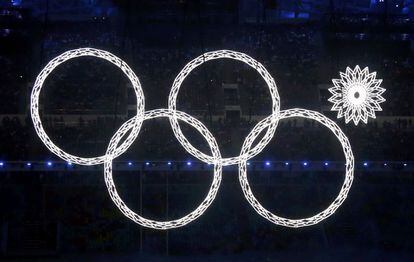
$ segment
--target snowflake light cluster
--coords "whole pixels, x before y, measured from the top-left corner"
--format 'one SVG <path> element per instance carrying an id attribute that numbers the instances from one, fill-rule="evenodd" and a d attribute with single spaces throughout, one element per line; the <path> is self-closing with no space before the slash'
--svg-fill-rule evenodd
<path id="1" fill-rule="evenodd" d="M 382 84 L 382 79 L 376 79 L 376 72 L 369 73 L 368 66 L 361 70 L 358 65 L 353 69 L 347 67 L 345 73 L 340 72 L 340 79 L 332 79 L 334 86 L 328 89 L 334 95 L 327 100 L 334 104 L 331 110 L 334 111 L 338 111 L 337 118 L 345 117 L 345 122 L 348 123 L 352 120 L 356 126 L 361 120 L 365 123 L 369 122 L 367 117 L 376 118 L 375 111 L 383 111 L 379 104 L 386 100 L 381 95 L 387 90 L 379 86 Z"/>

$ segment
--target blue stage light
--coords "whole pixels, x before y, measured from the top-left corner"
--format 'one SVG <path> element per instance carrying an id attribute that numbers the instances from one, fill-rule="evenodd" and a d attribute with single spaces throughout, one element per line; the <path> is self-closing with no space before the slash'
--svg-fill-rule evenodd
<path id="1" fill-rule="evenodd" d="M 247 165 L 250 166 L 250 162 L 247 162 Z"/>
<path id="2" fill-rule="evenodd" d="M 47 166 L 50 167 L 52 166 L 52 162 L 48 161 L 50 162 L 47 162 Z"/>
<path id="3" fill-rule="evenodd" d="M 387 163 L 382 164 L 385 166 L 387 166 Z"/>
<path id="4" fill-rule="evenodd" d="M 30 167 L 32 165 L 29 161 L 27 164 L 26 162 L 26 166 Z"/>
<path id="5" fill-rule="evenodd" d="M 308 166 L 308 162 L 304 162 L 303 164 L 304 166 Z"/>
<path id="6" fill-rule="evenodd" d="M 168 162 L 167 165 L 169 165 L 169 166 L 173 164 L 170 162 Z"/>
<path id="7" fill-rule="evenodd" d="M 132 166 L 132 162 L 128 162 L 128 166 Z"/>
<path id="8" fill-rule="evenodd" d="M 330 164 L 327 162 L 325 162 L 324 165 L 327 166 Z"/>
<path id="9" fill-rule="evenodd" d="M 365 162 L 363 164 L 365 167 L 369 165 L 367 164 L 369 163 Z"/>
<path id="10" fill-rule="evenodd" d="M 402 164 L 405 166 L 407 166 L 407 163 Z"/>
<path id="11" fill-rule="evenodd" d="M 13 6 L 20 6 L 22 4 L 22 0 L 12 0 L 10 1 L 12 5 Z"/>
<path id="12" fill-rule="evenodd" d="M 67 162 L 68 167 L 69 166 L 72 166 L 72 163 L 71 162 Z"/>
<path id="13" fill-rule="evenodd" d="M 187 166 L 191 166 L 192 164 L 189 160 L 187 163 Z"/>
<path id="14" fill-rule="evenodd" d="M 270 166 L 270 162 L 268 161 L 266 161 L 265 165 L 268 166 Z"/>
<path id="15" fill-rule="evenodd" d="M 289 162 L 285 162 L 285 166 L 288 166 L 289 164 Z"/>
<path id="16" fill-rule="evenodd" d="M 151 164 L 148 162 L 146 162 L 145 165 L 148 166 Z"/>
<path id="17" fill-rule="evenodd" d="M 0 167 L 3 167 L 4 166 L 4 162 L 0 162 Z"/>

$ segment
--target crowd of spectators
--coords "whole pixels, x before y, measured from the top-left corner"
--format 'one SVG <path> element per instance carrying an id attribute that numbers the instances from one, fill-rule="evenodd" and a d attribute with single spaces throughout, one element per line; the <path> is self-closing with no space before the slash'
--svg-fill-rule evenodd
<path id="1" fill-rule="evenodd" d="M 306 121 L 300 123 L 301 119 L 281 120 L 273 139 L 261 154 L 253 160 L 294 160 L 299 161 L 306 160 L 343 160 L 342 150 L 338 141 L 328 129 L 314 121 Z M 349 138 L 353 147 L 354 154 L 361 160 L 367 160 L 408 161 L 412 160 L 411 151 L 413 145 L 412 132 L 414 127 L 411 120 L 403 119 L 395 119 L 391 122 L 386 121 L 379 125 L 375 122 L 360 127 L 350 126 L 343 126 L 343 130 Z M 63 149 L 75 154 L 83 156 L 92 156 L 101 155 L 106 149 L 112 135 L 127 118 L 100 117 L 92 120 L 86 120 L 79 118 L 76 125 L 64 123 L 63 118 L 45 119 L 44 126 L 52 140 Z M 144 122 L 137 140 L 134 144 L 123 156 L 124 160 L 171 160 L 182 161 L 191 157 L 178 143 L 167 119 L 156 119 Z M 1 160 L 37 160 L 44 161 L 52 156 L 38 138 L 29 119 L 24 121 L 17 118 L 4 118 L 0 127 L 0 139 L 7 142 L 1 143 Z M 211 123 L 206 116 L 203 121 L 216 138 L 223 156 L 229 156 L 239 154 L 244 139 L 252 129 L 257 122 L 244 120 L 237 124 L 220 119 Z M 211 153 L 205 141 L 192 127 L 182 124 L 183 131 L 193 144 L 207 154 Z"/>
<path id="2" fill-rule="evenodd" d="M 108 31 L 109 21 L 100 21 L 99 23 L 95 22 L 85 22 L 79 25 L 79 24 L 68 22 L 58 23 L 56 24 L 52 23 L 48 26 L 41 44 L 44 51 L 44 60 L 47 61 L 67 50 L 81 47 L 98 47 L 111 46 L 114 51 L 118 49 L 122 46 L 121 38 L 111 30 Z"/>
<path id="3" fill-rule="evenodd" d="M 388 87 L 388 105 L 384 104 L 387 113 L 393 115 L 412 115 L 412 110 L 404 98 L 412 96 L 410 88 L 403 88 L 411 85 L 412 73 L 412 60 L 408 55 L 403 56 L 383 54 L 379 57 L 378 52 L 365 52 L 361 58 L 360 52 L 351 53 L 355 50 L 341 50 L 339 58 L 331 54 L 323 45 L 323 34 L 316 25 L 289 25 L 266 27 L 257 27 L 239 26 L 232 30 L 223 29 L 222 35 L 217 39 L 217 32 L 207 29 L 204 36 L 206 48 L 175 43 L 169 45 L 165 43 L 160 47 L 136 38 L 126 39 L 114 33 L 105 31 L 106 27 L 99 28 L 86 25 L 84 30 L 78 30 L 79 26 L 69 24 L 50 28 L 42 44 L 43 56 L 42 63 L 69 49 L 81 47 L 93 47 L 102 48 L 113 52 L 128 62 L 136 72 L 143 85 L 149 108 L 154 107 L 165 106 L 166 102 L 160 94 L 167 96 L 175 76 L 186 63 L 206 50 L 225 48 L 245 52 L 264 64 L 275 79 L 281 95 L 282 106 L 287 107 L 305 105 L 309 108 L 318 108 L 315 96 L 317 84 L 329 84 L 329 79 L 335 77 L 349 65 L 364 64 L 370 66 L 371 70 L 378 72 L 378 77 L 384 79 L 384 86 Z M 269 93 L 264 81 L 253 69 L 244 67 L 239 64 L 210 62 L 210 67 L 203 66 L 188 77 L 183 85 L 191 88 L 184 88 L 180 95 L 184 98 L 190 96 L 183 105 L 193 110 L 210 110 L 213 114 L 222 109 L 222 105 L 215 101 L 221 96 L 215 95 L 223 83 L 239 84 L 240 100 L 243 112 L 254 112 L 254 114 L 267 114 L 265 103 L 269 101 Z M 91 107 L 91 94 L 107 93 L 118 90 L 121 99 L 125 96 L 128 79 L 121 74 L 114 74 L 116 69 L 102 61 L 87 61 L 80 59 L 59 67 L 46 84 L 47 89 L 58 89 L 58 94 L 49 102 L 53 104 L 50 113 L 63 108 L 62 99 L 75 92 L 76 102 L 69 106 L 80 111 Z M 27 97 L 33 79 L 25 74 L 21 66 L 16 66 L 15 58 L 1 55 L 0 59 L 5 77 L 5 94 L 7 103 L 3 103 L 1 113 L 23 113 L 25 107 L 23 97 Z M 96 103 L 103 107 L 112 100 L 102 95 L 103 101 L 95 97 Z M 34 75 L 39 71 L 31 68 L 28 73 Z M 205 97 L 209 97 L 209 103 L 205 102 Z M 217 70 L 207 70 L 217 66 Z"/>
<path id="4" fill-rule="evenodd" d="M 44 51 L 43 63 L 65 50 L 82 46 L 88 46 L 102 48 L 113 52 L 125 60 L 140 78 L 146 99 L 146 109 L 166 107 L 168 94 L 175 77 L 185 64 L 205 51 L 226 48 L 245 52 L 264 64 L 276 81 L 280 95 L 281 108 L 301 107 L 321 111 L 321 102 L 318 93 L 318 84 L 327 84 L 349 65 L 353 65 L 364 62 L 384 80 L 386 102 L 382 104 L 384 111 L 381 115 L 394 116 L 390 121 L 378 124 L 374 119 L 366 126 L 359 128 L 349 125 L 344 129 L 354 142 L 355 149 L 361 156 L 378 159 L 405 160 L 409 158 L 410 131 L 412 127 L 411 120 L 399 117 L 413 116 L 414 112 L 410 104 L 413 93 L 412 85 L 413 71 L 412 57 L 407 53 L 387 52 L 379 56 L 378 52 L 360 51 L 353 54 L 354 48 L 333 51 L 324 46 L 322 29 L 312 24 L 264 26 L 232 26 L 231 30 L 212 28 L 206 27 L 202 33 L 189 34 L 188 44 L 182 43 L 175 38 L 156 44 L 145 38 L 145 32 L 139 37 L 124 37 L 93 25 L 87 24 L 79 31 L 79 25 L 66 24 L 48 28 L 42 47 Z M 75 153 L 94 155 L 102 153 L 106 148 L 108 140 L 119 125 L 132 114 L 127 111 L 136 104 L 135 97 L 131 92 L 130 83 L 120 70 L 109 63 L 90 58 L 79 58 L 57 68 L 46 81 L 41 98 L 41 110 L 47 131 L 56 143 Z M 271 102 L 269 90 L 260 75 L 251 68 L 240 63 L 221 60 L 207 63 L 194 70 L 184 82 L 178 96 L 178 108 L 200 118 L 219 139 L 219 143 L 224 149 L 224 154 L 237 154 L 245 136 L 255 125 L 254 116 L 265 116 L 271 113 Z M 0 106 L 0 111 L 3 116 L 0 135 L 3 141 L 1 155 L 3 159 L 23 160 L 27 158 L 45 158 L 47 153 L 36 137 L 31 122 L 23 119 L 28 118 L 28 98 L 32 82 L 26 74 L 19 75 L 23 67 L 10 58 L 3 54 L 0 58 L 4 74 L 3 102 Z M 286 142 L 283 149 L 278 143 L 270 143 L 277 147 L 267 153 L 275 158 L 313 157 L 320 158 L 336 155 L 323 151 L 318 145 L 318 138 L 324 131 L 311 121 L 305 130 L 301 125 L 295 126 L 296 120 L 282 121 L 277 133 Z M 175 155 L 176 142 L 171 136 L 171 150 L 167 145 L 159 146 L 153 137 L 166 137 L 166 133 L 171 133 L 170 128 L 151 127 L 144 146 L 139 147 L 143 156 L 157 159 Z M 230 100 L 232 105 L 240 105 L 241 120 L 226 118 L 225 105 Z M 223 87 L 227 84 L 237 86 L 229 99 Z M 200 36 L 206 48 L 193 44 Z M 293 137 L 285 126 L 296 131 Z M 73 115 L 80 115 L 77 120 L 73 120 Z M 299 145 L 312 145 L 305 149 Z M 299 147 L 291 145 L 298 142 Z"/>
<path id="5" fill-rule="evenodd" d="M 0 65 L 2 78 L 1 89 L 1 94 L 3 102 L 0 105 L 0 114 L 17 114 L 22 112 L 27 94 L 26 89 L 27 80 L 25 80 L 21 68 L 22 68 L 21 64 L 19 57 L 13 56 L 9 57 L 0 55 Z"/>
<path id="6" fill-rule="evenodd" d="M 236 175 L 223 178 L 222 194 L 202 218 L 179 231 L 159 232 L 144 229 L 126 221 L 107 196 L 102 174 L 83 172 L 16 172 L 3 171 L 0 180 L 0 221 L 8 225 L 18 245 L 24 231 L 24 221 L 49 221 L 63 225 L 59 235 L 64 251 L 125 250 L 164 251 L 174 255 L 230 253 L 257 251 L 275 251 L 304 246 L 320 249 L 351 243 L 355 246 L 393 250 L 409 250 L 413 244 L 412 239 L 404 238 L 402 234 L 413 235 L 410 219 L 413 215 L 411 176 L 397 174 L 357 176 L 358 183 L 350 196 L 348 208 L 331 223 L 298 233 L 273 226 L 242 203 L 243 199 Z M 41 64 L 66 50 L 85 46 L 101 48 L 113 52 L 127 62 L 140 78 L 146 98 L 146 109 L 166 107 L 168 94 L 175 77 L 185 64 L 205 51 L 225 48 L 245 52 L 264 64 L 276 81 L 281 99 L 281 108 L 302 107 L 320 111 L 322 102 L 318 98 L 318 84 L 327 84 L 348 66 L 365 63 L 384 80 L 386 102 L 379 116 L 389 116 L 386 121 L 370 120 L 367 125 L 344 124 L 341 118 L 338 123 L 349 138 L 356 158 L 360 161 L 387 160 L 406 161 L 412 159 L 413 106 L 413 61 L 409 54 L 368 52 L 352 54 L 352 50 L 329 50 L 323 40 L 323 33 L 314 25 L 240 26 L 230 29 L 205 28 L 202 46 L 182 43 L 175 38 L 171 46 L 167 40 L 160 44 L 149 43 L 145 33 L 126 39 L 103 28 L 91 33 L 90 26 L 83 27 L 66 25 L 49 29 L 42 45 L 44 51 Z M 111 64 L 84 58 L 59 66 L 47 81 L 41 97 L 43 126 L 55 143 L 73 154 L 84 156 L 102 155 L 116 129 L 127 120 L 129 105 L 135 105 L 135 98 L 131 99 L 128 79 Z M 271 99 L 265 83 L 255 71 L 238 63 L 213 61 L 196 69 L 188 77 L 179 93 L 178 108 L 198 117 L 215 136 L 224 157 L 238 154 L 244 139 L 258 121 L 253 116 L 265 116 L 270 113 Z M 139 175 L 120 172 L 116 177 L 120 194 L 135 211 L 153 219 L 176 218 L 191 210 L 202 201 L 211 178 L 211 173 L 200 171 L 195 175 L 190 172 L 144 171 Z M 25 68 L 32 65 L 2 54 L 0 60 L 3 75 L 0 132 L 0 160 L 49 160 L 53 157 L 36 135 L 27 110 L 29 91 L 39 69 Z M 335 197 L 342 175 L 312 174 L 292 183 L 290 176 L 253 171 L 252 187 L 258 198 L 274 211 L 280 211 L 287 216 L 309 215 L 329 202 L 314 196 Z M 280 121 L 274 139 L 255 160 L 344 160 L 339 142 L 327 129 L 313 121 L 291 119 Z M 145 121 L 135 143 L 121 158 L 125 160 L 185 160 L 190 156 L 177 142 L 166 118 Z M 224 110 L 227 97 L 222 84 L 237 85 L 236 91 L 230 98 L 232 104 L 239 104 L 242 117 L 238 122 L 227 119 Z M 210 155 L 207 144 L 192 128 L 182 124 L 183 131 L 196 148 Z M 52 238 L 57 236 L 49 232 L 46 236 Z"/>

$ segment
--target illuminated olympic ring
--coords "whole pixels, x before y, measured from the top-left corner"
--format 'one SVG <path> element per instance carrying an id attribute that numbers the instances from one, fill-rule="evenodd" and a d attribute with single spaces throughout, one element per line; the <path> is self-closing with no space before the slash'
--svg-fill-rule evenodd
<path id="1" fill-rule="evenodd" d="M 300 227 L 313 225 L 333 214 L 346 198 L 353 180 L 354 160 L 351 147 L 347 138 L 337 125 L 331 120 L 319 113 L 303 109 L 292 109 L 280 111 L 280 100 L 275 81 L 262 64 L 243 53 L 227 50 L 208 52 L 196 58 L 186 65 L 176 77 L 171 90 L 168 101 L 168 109 L 157 109 L 149 111 L 144 111 L 144 97 L 139 79 L 125 62 L 108 52 L 101 50 L 89 48 L 82 48 L 68 51 L 50 61 L 38 76 L 33 88 L 31 98 L 31 115 L 37 134 L 49 150 L 66 161 L 82 165 L 91 165 L 104 164 L 104 172 L 105 182 L 111 198 L 115 204 L 126 217 L 143 226 L 156 229 L 169 229 L 183 226 L 200 217 L 214 200 L 220 185 L 222 176 L 222 166 L 239 164 L 239 179 L 244 194 L 247 200 L 259 214 L 274 224 L 290 227 Z M 279 217 L 265 209 L 257 200 L 252 193 L 247 178 L 246 161 L 260 153 L 273 137 L 279 121 L 290 117 L 302 117 L 316 120 L 330 129 L 340 141 L 346 158 L 346 171 L 345 180 L 338 196 L 328 208 L 314 216 L 302 219 L 290 219 Z M 116 132 L 111 139 L 105 154 L 97 157 L 87 158 L 71 155 L 54 144 L 43 129 L 39 113 L 39 98 L 41 89 L 46 78 L 58 65 L 70 59 L 82 56 L 92 56 L 104 59 L 119 67 L 127 76 L 131 82 L 137 97 L 137 115 L 125 122 Z M 179 219 L 167 221 L 156 221 L 145 218 L 132 211 L 122 200 L 117 192 L 112 175 L 112 161 L 123 153 L 130 147 L 137 137 L 144 120 L 165 117 L 169 119 L 174 133 L 181 145 L 192 155 L 202 161 L 214 165 L 214 175 L 212 184 L 207 195 L 200 205 L 192 212 Z M 206 127 L 197 119 L 176 109 L 176 102 L 180 86 L 191 71 L 206 61 L 225 58 L 241 61 L 258 71 L 265 81 L 269 89 L 272 100 L 272 114 L 258 123 L 246 138 L 239 156 L 222 158 L 216 140 Z M 179 125 L 178 120 L 185 122 L 193 127 L 202 135 L 209 145 L 212 155 L 207 155 L 194 147 L 183 134 Z M 252 149 L 253 143 L 260 133 L 266 129 L 265 134 Z M 122 138 L 129 133 L 126 139 L 121 143 Z"/>
<path id="2" fill-rule="evenodd" d="M 193 211 L 189 214 L 179 219 L 168 221 L 156 221 L 144 218 L 137 214 L 127 207 L 118 194 L 112 177 L 112 161 L 113 157 L 108 157 L 104 164 L 104 171 L 105 181 L 111 198 L 124 215 L 140 225 L 147 227 L 159 229 L 168 229 L 183 226 L 194 220 L 203 214 L 213 201 L 216 195 L 220 185 L 222 174 L 222 166 L 219 160 L 214 165 L 214 176 L 212 184 L 206 197 L 200 205 Z M 221 159 L 221 157 L 218 145 L 214 137 L 200 121 L 193 117 L 183 112 L 164 109 L 155 109 L 157 110 L 145 111 L 144 120 L 162 117 L 167 117 L 170 119 L 180 120 L 185 122 L 195 128 L 206 140 L 212 152 L 214 159 Z M 117 145 L 125 135 L 127 133 L 131 130 L 137 121 L 133 118 L 122 125 L 111 139 L 106 154 L 110 156 L 114 155 Z"/>
<path id="3" fill-rule="evenodd" d="M 272 115 L 278 115 L 280 110 L 280 100 L 276 84 L 273 78 L 262 64 L 245 54 L 228 50 L 220 50 L 218 51 L 208 52 L 196 58 L 187 64 L 176 77 L 169 95 L 168 104 L 169 109 L 176 111 L 176 102 L 181 85 L 187 76 L 197 67 L 210 60 L 225 58 L 236 60 L 246 63 L 248 65 L 259 73 L 265 81 L 269 89 L 272 101 Z M 262 151 L 265 146 L 270 142 L 275 132 L 278 122 L 278 118 L 272 118 L 272 122 L 268 125 L 268 129 L 262 139 L 253 148 L 236 157 L 232 157 L 220 159 L 221 164 L 225 166 L 237 164 L 244 160 L 252 158 Z M 170 118 L 170 123 L 173 128 L 174 134 L 187 151 L 200 160 L 207 163 L 214 163 L 215 159 L 205 154 L 194 147 L 190 143 L 183 134 L 176 118 Z"/>
<path id="4" fill-rule="evenodd" d="M 82 165 L 95 165 L 104 163 L 106 155 L 88 158 L 75 156 L 66 152 L 62 149 L 55 145 L 46 133 L 41 122 L 39 112 L 39 100 L 40 92 L 47 77 L 57 66 L 73 58 L 85 56 L 91 56 L 100 58 L 108 61 L 121 69 L 129 79 L 131 82 L 137 98 L 137 104 L 136 108 L 138 117 L 144 115 L 144 96 L 140 82 L 138 78 L 128 65 L 122 60 L 107 51 L 89 48 L 81 48 L 65 52 L 49 62 L 37 77 L 31 94 L 31 115 L 36 132 L 42 141 L 51 152 L 63 159 L 71 163 Z M 118 156 L 125 152 L 135 140 L 142 124 L 142 117 L 140 118 L 135 118 L 137 121 L 127 138 L 115 151 L 115 156 Z"/>
<path id="5" fill-rule="evenodd" d="M 313 225 L 318 223 L 333 214 L 346 198 L 353 181 L 354 165 L 354 158 L 350 144 L 348 139 L 336 123 L 318 112 L 297 108 L 292 109 L 284 110 L 280 112 L 280 115 L 271 115 L 261 121 L 257 124 L 246 138 L 242 147 L 241 154 L 248 150 L 259 134 L 272 123 L 273 119 L 276 118 L 280 120 L 293 117 L 300 117 L 315 120 L 323 125 L 333 132 L 340 142 L 344 153 L 346 162 L 345 165 L 345 179 L 341 188 L 340 192 L 335 200 L 330 204 L 328 208 L 313 216 L 308 218 L 298 219 L 291 219 L 280 217 L 272 213 L 263 207 L 255 197 L 252 192 L 247 177 L 247 165 L 245 160 L 239 164 L 239 180 L 245 197 L 255 210 L 262 216 L 271 222 L 278 225 L 289 227 L 300 227 Z"/>

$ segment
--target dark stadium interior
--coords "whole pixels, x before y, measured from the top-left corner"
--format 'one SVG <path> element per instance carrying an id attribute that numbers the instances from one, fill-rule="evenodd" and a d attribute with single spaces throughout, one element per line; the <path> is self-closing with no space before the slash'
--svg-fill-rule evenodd
<path id="1" fill-rule="evenodd" d="M 414 51 L 414 0 L 138 0 L 0 0 L 0 260 L 23 261 L 87 260 L 96 261 L 260 261 L 333 261 L 412 261 L 414 253 Z M 102 165 L 88 167 L 65 162 L 48 150 L 35 131 L 30 112 L 30 96 L 36 77 L 48 62 L 65 51 L 83 47 L 97 48 L 108 51 L 125 61 L 139 77 L 145 97 L 145 110 L 167 107 L 170 90 L 176 76 L 188 62 L 208 51 L 227 49 L 245 53 L 264 65 L 276 81 L 282 110 L 299 107 L 319 112 L 336 122 L 349 139 L 355 158 L 355 177 L 347 199 L 334 214 L 316 225 L 299 228 L 291 228 L 274 225 L 256 213 L 246 200 L 240 187 L 237 164 L 223 168 L 223 180 L 215 200 L 202 216 L 185 226 L 164 231 L 141 227 L 123 215 L 111 200 L 105 184 Z M 317 122 L 300 117 L 280 120 L 274 136 L 262 152 L 248 161 L 248 178 L 255 196 L 269 211 L 288 218 L 311 216 L 324 209 L 336 198 L 344 180 L 345 160 L 341 145 L 331 131 Z M 40 95 L 40 116 L 47 134 L 58 146 L 74 155 L 89 157 L 105 154 L 111 137 L 122 124 L 136 114 L 137 100 L 130 81 L 121 70 L 107 61 L 91 57 L 80 57 L 61 64 L 47 77 Z M 145 217 L 157 220 L 177 219 L 192 211 L 203 201 L 213 180 L 213 167 L 194 158 L 179 144 L 166 117 L 144 121 L 136 141 L 125 153 L 113 160 L 115 180 L 119 194 L 131 209 Z M 257 123 L 272 113 L 272 100 L 266 83 L 258 72 L 239 61 L 222 59 L 207 62 L 198 67 L 185 79 L 178 94 L 177 108 L 200 120 L 216 138 L 222 157 L 239 156 L 244 139 Z M 345 123 L 331 108 L 329 87 L 344 69 L 357 66 L 376 72 L 386 90 L 381 110 L 365 124 Z M 210 156 L 212 152 L 203 137 L 188 124 L 180 122 L 183 132 L 195 147 Z"/>

